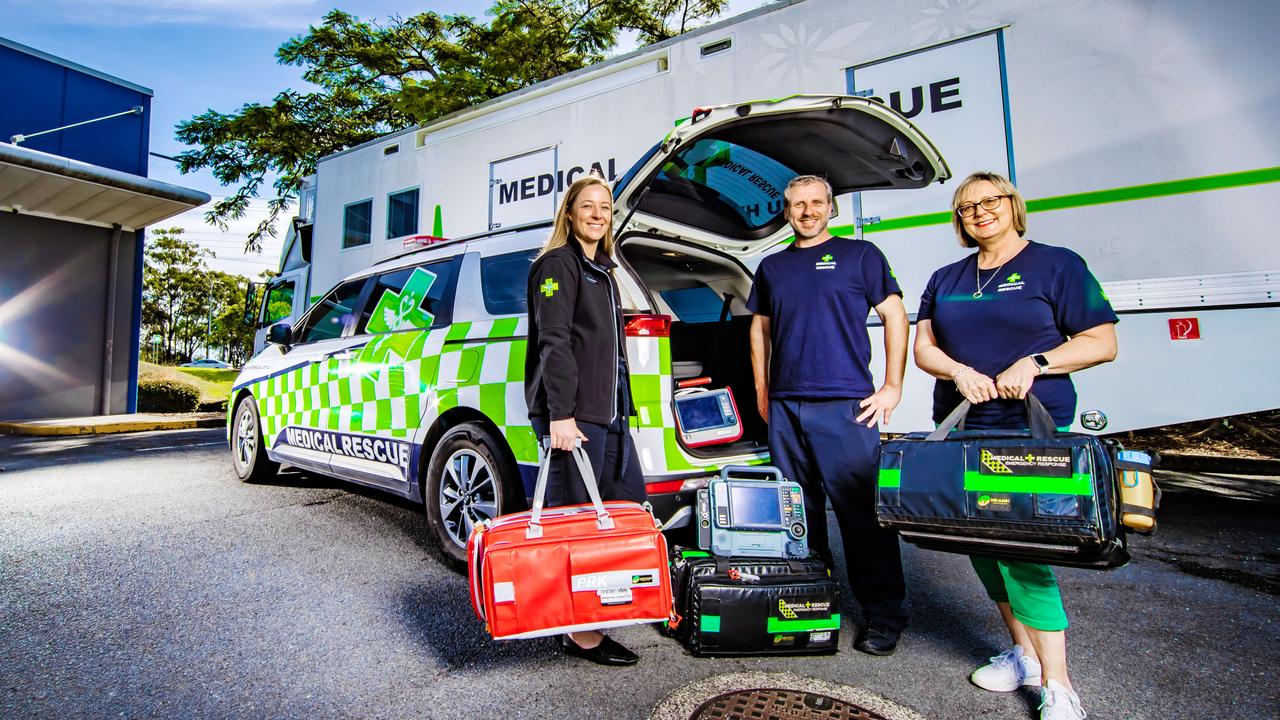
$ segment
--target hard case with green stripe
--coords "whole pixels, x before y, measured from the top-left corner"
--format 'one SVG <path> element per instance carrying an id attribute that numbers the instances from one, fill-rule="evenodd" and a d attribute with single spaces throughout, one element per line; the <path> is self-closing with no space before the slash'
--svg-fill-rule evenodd
<path id="1" fill-rule="evenodd" d="M 1090 435 L 1052 431 L 955 431 L 938 440 L 937 433 L 912 433 L 882 444 L 879 468 L 877 510 L 880 525 L 899 531 L 903 539 L 927 549 L 1084 568 L 1111 569 L 1128 563 L 1126 538 L 1118 516 L 1119 506 L 1112 451 L 1105 440 Z"/>
<path id="2" fill-rule="evenodd" d="M 698 551 L 678 551 L 673 562 L 672 578 L 677 610 L 684 617 L 673 633 L 696 656 L 747 656 L 827 654 L 837 652 L 840 621 L 838 584 L 831 579 L 824 563 L 816 557 L 802 561 L 767 558 L 725 558 Z"/>

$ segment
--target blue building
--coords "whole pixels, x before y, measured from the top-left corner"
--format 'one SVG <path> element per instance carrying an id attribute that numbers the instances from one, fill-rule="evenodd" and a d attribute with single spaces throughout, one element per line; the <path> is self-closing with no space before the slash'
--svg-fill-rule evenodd
<path id="1" fill-rule="evenodd" d="M 0 94 L 0 269 L 0 420 L 44 418 L 126 413 L 135 411 L 143 265 L 143 229 L 210 200 L 204 193 L 147 178 L 151 90 L 0 37 L 0 76 L 7 80 Z"/>

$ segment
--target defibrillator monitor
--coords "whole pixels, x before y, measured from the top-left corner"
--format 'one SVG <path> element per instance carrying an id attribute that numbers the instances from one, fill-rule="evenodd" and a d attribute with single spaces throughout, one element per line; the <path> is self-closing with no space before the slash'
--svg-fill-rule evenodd
<path id="1" fill-rule="evenodd" d="M 782 510 L 779 495 L 779 487 L 773 484 L 767 485 L 746 484 L 741 482 L 731 482 L 727 484 L 729 495 L 730 526 L 736 529 L 774 530 L 783 528 Z"/>
<path id="2" fill-rule="evenodd" d="M 727 388 L 710 389 L 694 388 L 678 392 L 674 401 L 676 422 L 685 446 L 694 447 L 737 441 L 743 435 L 743 428 L 731 390 Z"/>
<path id="3" fill-rule="evenodd" d="M 809 554 L 803 492 L 798 484 L 784 479 L 776 468 L 730 466 L 723 469 L 720 476 L 711 480 L 705 490 L 699 490 L 697 501 L 698 540 L 700 547 L 720 556 L 731 557 L 807 558 Z"/>

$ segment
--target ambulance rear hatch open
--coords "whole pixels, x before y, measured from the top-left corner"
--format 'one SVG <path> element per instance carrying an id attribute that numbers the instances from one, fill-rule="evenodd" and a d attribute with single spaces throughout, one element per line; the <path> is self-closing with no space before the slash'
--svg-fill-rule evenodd
<path id="1" fill-rule="evenodd" d="M 765 445 L 767 428 L 756 412 L 748 336 L 751 317 L 745 306 L 758 257 L 793 234 L 784 214 L 783 190 L 796 175 L 811 174 L 827 178 L 836 195 L 867 190 L 920 188 L 950 178 L 949 168 L 934 145 L 901 114 L 873 100 L 843 96 L 796 96 L 779 100 L 720 106 L 697 110 L 621 180 L 615 191 L 615 226 L 620 232 L 617 255 L 649 303 L 642 311 L 671 316 L 670 343 L 674 384 L 693 374 L 711 378 L 711 387 L 729 387 L 736 400 L 744 431 L 741 440 L 728 445 L 694 448 L 682 441 L 688 455 L 707 457 L 761 451 Z"/>
<path id="2" fill-rule="evenodd" d="M 784 212 L 783 190 L 795 175 L 812 174 L 826 178 L 837 195 L 868 190 L 919 188 L 948 179 L 951 172 L 935 146 L 909 120 L 881 103 L 860 97 L 800 95 L 778 100 L 719 106 L 701 109 L 670 133 L 655 153 L 621 180 L 615 191 L 615 223 L 632 214 L 622 232 L 648 231 L 676 237 L 737 257 L 751 256 L 786 239 L 791 233 Z"/>

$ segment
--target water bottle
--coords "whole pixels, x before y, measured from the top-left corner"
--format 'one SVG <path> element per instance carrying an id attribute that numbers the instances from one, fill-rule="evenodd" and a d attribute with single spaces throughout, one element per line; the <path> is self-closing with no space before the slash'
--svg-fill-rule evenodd
<path id="1" fill-rule="evenodd" d="M 1152 475 L 1152 458 L 1148 453 L 1131 450 L 1122 450 L 1116 453 L 1116 470 L 1120 488 L 1121 508 L 1121 523 L 1127 527 L 1143 532 L 1150 532 L 1155 528 L 1156 489 Z"/>

